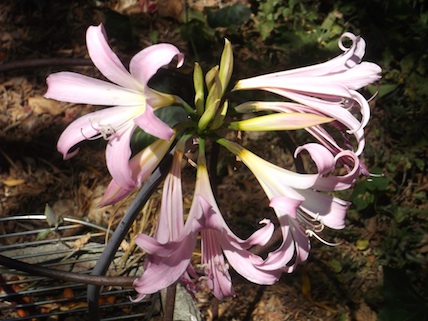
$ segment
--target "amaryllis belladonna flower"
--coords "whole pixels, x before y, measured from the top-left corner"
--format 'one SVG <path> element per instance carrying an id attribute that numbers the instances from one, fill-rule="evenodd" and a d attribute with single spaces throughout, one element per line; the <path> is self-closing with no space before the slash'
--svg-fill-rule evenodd
<path id="1" fill-rule="evenodd" d="M 276 213 L 282 232 L 282 244 L 274 251 L 269 253 L 268 257 L 259 265 L 255 265 L 259 269 L 265 271 L 273 271 L 280 269 L 291 271 L 300 263 L 307 259 L 309 251 L 309 236 L 314 236 L 322 240 L 317 234 L 326 226 L 335 229 L 344 228 L 346 212 L 350 203 L 323 192 L 329 192 L 347 189 L 354 183 L 359 174 L 359 161 L 356 155 L 350 151 L 344 151 L 335 156 L 326 148 L 319 144 L 312 143 L 299 147 L 296 151 L 296 155 L 305 150 L 309 153 L 317 168 L 317 174 L 301 174 L 282 168 L 263 159 L 236 143 L 219 138 L 218 142 L 235 154 L 254 174 L 270 201 L 270 205 Z M 332 174 L 336 168 L 336 164 L 340 162 L 341 158 L 347 158 L 348 163 L 353 162 L 354 166 L 346 175 L 338 176 Z"/>
<path id="2" fill-rule="evenodd" d="M 201 233 L 201 242 L 202 260 L 200 266 L 204 274 L 200 280 L 206 284 L 217 298 L 221 299 L 234 294 L 229 270 L 229 266 L 233 268 L 240 274 L 252 282 L 260 284 L 272 284 L 277 281 L 282 271 L 278 269 L 271 271 L 265 271 L 255 266 L 262 265 L 264 259 L 248 251 L 253 245 L 263 245 L 271 238 L 273 231 L 273 225 L 269 220 L 265 219 L 260 222 L 263 226 L 245 240 L 238 238 L 230 229 L 224 220 L 213 195 L 203 153 L 199 155 L 195 191 L 189 214 L 185 223 L 183 214 L 180 167 L 182 151 L 176 151 L 173 167 L 165 182 L 158 226 L 154 238 L 144 234 L 139 234 L 136 238 L 136 244 L 148 253 L 143 274 L 134 282 L 134 286 L 139 295 L 136 300 L 143 298 L 147 294 L 154 293 L 172 284 L 183 277 L 190 265 L 190 261 L 199 235 Z"/>
<path id="3" fill-rule="evenodd" d="M 159 44 L 148 47 L 138 53 L 130 60 L 129 73 L 108 45 L 103 25 L 89 27 L 86 36 L 88 51 L 91 59 L 100 72 L 111 82 L 101 80 L 70 72 L 61 72 L 52 74 L 47 78 L 48 88 L 45 97 L 67 102 L 88 104 L 113 106 L 82 116 L 70 124 L 60 136 L 57 147 L 66 160 L 77 153 L 78 149 L 70 152 L 71 148 L 81 141 L 88 139 L 103 138 L 107 140 L 106 157 L 107 165 L 110 173 L 117 184 L 125 188 L 136 187 L 129 161 L 131 154 L 130 139 L 137 126 L 152 135 L 165 140 L 170 140 L 175 132 L 154 114 L 154 110 L 172 104 L 175 100 L 174 96 L 162 93 L 148 87 L 148 82 L 159 68 L 171 62 L 174 57 L 178 56 L 178 67 L 183 64 L 183 54 L 174 46 L 170 44 Z"/>
<path id="4" fill-rule="evenodd" d="M 368 102 L 357 90 L 380 79 L 381 68 L 373 63 L 361 61 L 365 53 L 366 44 L 364 39 L 351 33 L 344 33 L 339 40 L 339 46 L 345 53 L 326 62 L 306 67 L 272 73 L 241 80 L 235 86 L 236 90 L 260 89 L 274 93 L 289 99 L 295 102 L 247 102 L 236 108 L 241 112 L 267 110 L 290 113 L 291 112 L 312 113 L 332 118 L 337 127 L 355 136 L 357 143 L 356 155 L 360 155 L 364 147 L 364 129 L 370 117 L 370 111 Z M 322 143 L 333 152 L 339 152 L 341 149 L 336 142 L 320 125 L 307 128 Z M 349 39 L 352 44 L 348 47 L 344 46 L 345 39 Z M 354 116 L 354 111 L 359 111 L 360 117 Z"/>

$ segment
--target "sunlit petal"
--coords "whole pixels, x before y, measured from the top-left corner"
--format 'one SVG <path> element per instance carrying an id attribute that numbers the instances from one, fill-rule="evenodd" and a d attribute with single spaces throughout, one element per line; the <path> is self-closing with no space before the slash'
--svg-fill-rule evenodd
<path id="1" fill-rule="evenodd" d="M 145 105 L 145 96 L 136 91 L 127 89 L 105 81 L 70 72 L 60 72 L 49 75 L 47 79 L 48 89 L 44 97 L 72 103 L 76 103 L 113 106 L 117 105 L 126 106 Z M 140 112 L 144 112 L 143 108 Z"/>
<path id="2" fill-rule="evenodd" d="M 148 47 L 144 49 L 137 54 L 131 59 L 130 64 L 130 74 L 142 84 L 147 84 L 152 76 L 158 71 L 158 69 L 170 63 L 175 56 L 178 56 L 177 68 L 182 66 L 184 62 L 184 55 L 174 46 L 170 44 L 162 43 L 164 44 L 156 44 Z"/>
<path id="3" fill-rule="evenodd" d="M 87 30 L 86 39 L 88 51 L 92 61 L 100 72 L 109 80 L 125 88 L 132 89 L 136 91 L 143 91 L 146 83 L 140 83 L 133 78 L 123 65 L 118 57 L 111 49 L 107 42 L 105 30 L 102 24 L 95 26 L 90 26 Z"/>

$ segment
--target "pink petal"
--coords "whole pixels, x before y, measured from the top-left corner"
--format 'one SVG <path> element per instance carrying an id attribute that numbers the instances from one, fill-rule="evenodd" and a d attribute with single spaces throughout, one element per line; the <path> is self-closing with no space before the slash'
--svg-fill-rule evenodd
<path id="1" fill-rule="evenodd" d="M 202 266 L 204 266 L 205 281 L 215 297 L 222 301 L 225 297 L 229 297 L 234 295 L 231 279 L 228 269 L 228 267 L 225 262 L 221 247 L 219 242 L 222 238 L 222 234 L 215 230 L 209 229 L 203 229 L 201 232 L 201 242 L 202 262 Z"/>
<path id="2" fill-rule="evenodd" d="M 350 33 L 344 33 L 339 40 L 339 46 L 344 52 L 344 53 L 330 60 L 323 63 L 295 69 L 265 75 L 252 78 L 250 79 L 264 80 L 267 78 L 292 77 L 317 77 L 329 74 L 330 73 L 339 73 L 350 69 L 360 62 L 365 53 L 366 44 L 363 38 L 354 35 Z M 344 38 L 349 38 L 352 42 L 351 48 L 345 48 L 342 42 Z"/>
<path id="3" fill-rule="evenodd" d="M 137 91 L 143 92 L 145 83 L 139 84 L 125 68 L 115 53 L 112 51 L 107 42 L 105 30 L 102 24 L 95 26 L 90 26 L 87 30 L 86 38 L 88 51 L 92 61 L 101 73 L 109 80 L 125 88 L 133 89 Z"/>
<path id="4" fill-rule="evenodd" d="M 184 59 L 184 55 L 173 45 L 163 43 L 165 44 L 158 44 L 150 46 L 141 51 L 132 58 L 130 64 L 130 71 L 132 75 L 136 79 L 142 84 L 146 86 L 153 75 L 157 72 L 159 68 L 170 63 L 175 56 L 178 56 L 178 60 L 177 67 L 183 66 Z"/>
<path id="5" fill-rule="evenodd" d="M 58 150 L 63 154 L 65 160 L 74 156 L 77 152 L 77 150 L 69 154 L 69 150 L 78 143 L 84 140 L 89 139 L 96 135 L 100 134 L 100 128 L 104 127 L 116 131 L 115 135 L 121 136 L 121 128 L 124 129 L 124 125 L 131 118 L 133 113 L 135 113 L 135 109 L 128 107 L 111 107 L 87 114 L 75 120 L 64 130 L 59 139 L 57 145 Z"/>
<path id="6" fill-rule="evenodd" d="M 130 159 L 126 167 L 123 168 L 125 175 L 128 168 L 131 168 L 130 178 L 132 178 L 132 184 L 127 182 L 125 186 L 120 185 L 113 179 L 106 190 L 99 206 L 103 206 L 114 203 L 124 198 L 131 193 L 143 183 L 158 165 L 168 150 L 173 140 L 169 141 L 157 140 L 146 148 Z"/>
<path id="7" fill-rule="evenodd" d="M 327 116 L 335 119 L 349 129 L 349 132 L 355 136 L 358 143 L 358 148 L 356 153 L 361 154 L 364 147 L 364 138 L 363 123 L 359 122 L 349 111 L 337 104 L 319 99 L 314 97 L 303 95 L 297 93 L 287 92 L 281 89 L 272 89 L 271 92 L 281 95 L 305 105 L 309 106 Z M 356 92 L 352 91 L 349 96 L 350 99 L 355 99 L 362 104 L 362 109 L 364 122 L 366 123 L 370 114 L 368 104 L 363 97 L 364 101 L 359 100 L 362 96 L 356 95 Z"/>
<path id="8" fill-rule="evenodd" d="M 255 261 L 255 266 L 262 271 L 276 271 L 283 268 L 293 259 L 295 252 L 295 246 L 292 235 L 290 231 L 289 223 L 288 222 L 292 219 L 285 215 L 281 215 L 277 213 L 278 218 L 280 221 L 280 226 L 282 234 L 283 240 L 280 246 L 275 250 L 269 253 L 266 259 L 262 262 L 257 265 Z"/>
<path id="9" fill-rule="evenodd" d="M 270 285 L 275 283 L 279 278 L 282 273 L 282 271 L 278 269 L 274 270 L 263 270 L 256 267 L 255 262 L 258 263 L 258 266 L 262 266 L 263 262 L 262 258 L 253 254 L 246 250 L 244 250 L 231 246 L 231 244 L 226 241 L 221 241 L 223 252 L 226 257 L 228 262 L 233 268 L 237 272 L 248 280 L 257 284 L 266 285 Z"/>
<path id="10" fill-rule="evenodd" d="M 351 203 L 334 197 L 327 194 L 323 194 L 319 192 L 311 190 L 307 190 L 299 192 L 305 197 L 305 200 L 301 206 L 306 213 L 310 215 L 315 219 L 320 221 L 324 225 L 334 229 L 341 229 L 345 227 L 345 222 L 346 214 L 347 210 Z"/>
<path id="11" fill-rule="evenodd" d="M 169 149 L 173 141 L 172 139 L 169 141 L 161 140 L 157 140 L 139 153 L 131 158 L 129 165 L 132 171 L 132 176 L 135 182 L 137 187 L 141 186 L 141 185 L 155 169 L 159 164 Z"/>
<path id="12" fill-rule="evenodd" d="M 146 252 L 151 255 L 162 257 L 169 257 L 173 255 L 179 248 L 181 243 L 184 242 L 186 238 L 192 238 L 196 241 L 196 236 L 192 236 L 192 233 L 187 235 L 183 234 L 179 236 L 176 240 L 165 242 L 167 243 L 161 243 L 156 239 L 145 234 L 138 234 L 135 239 L 135 243 L 142 249 Z"/>
<path id="13" fill-rule="evenodd" d="M 123 88 L 105 81 L 70 72 L 60 72 L 49 75 L 47 79 L 48 89 L 44 97 L 72 103 L 76 103 L 100 105 L 115 105 L 130 106 L 141 105 L 144 112 L 145 100 L 144 95 L 138 92 Z"/>
<path id="14" fill-rule="evenodd" d="M 135 188 L 124 188 L 113 180 L 109 183 L 109 184 L 101 200 L 98 205 L 98 207 L 101 207 L 116 203 L 124 198 L 133 192 Z"/>
<path id="15" fill-rule="evenodd" d="M 197 184 L 195 188 L 195 195 L 201 195 L 195 198 L 192 204 L 191 213 L 186 224 L 187 225 L 191 219 L 198 219 L 193 210 L 200 210 L 204 215 L 199 217 L 200 224 L 199 229 L 211 229 L 212 233 L 208 234 L 203 234 L 203 238 L 216 236 L 216 240 L 207 240 L 216 243 L 220 243 L 221 247 L 228 259 L 229 264 L 239 273 L 251 281 L 261 284 L 271 284 L 275 282 L 281 273 L 281 271 L 259 270 L 258 267 L 263 265 L 263 260 L 258 256 L 251 253 L 246 249 L 253 245 L 264 245 L 270 238 L 273 232 L 273 225 L 267 220 L 262 220 L 262 223 L 266 225 L 258 230 L 245 240 L 238 238 L 228 227 L 221 214 L 213 195 L 207 171 L 204 166 L 199 165 L 197 175 Z M 220 261 L 219 266 L 220 270 L 215 273 L 221 274 L 216 276 L 220 278 L 220 283 L 212 283 L 213 287 L 216 284 L 222 290 L 216 292 L 218 297 L 227 293 L 231 295 L 233 293 L 227 290 L 230 282 L 227 278 L 228 274 L 222 274 L 221 273 L 225 267 Z M 213 255 L 218 260 L 222 260 L 222 255 L 217 247 L 217 256 Z M 213 244 L 211 250 L 214 251 L 214 246 Z"/>
<path id="16" fill-rule="evenodd" d="M 351 91 L 352 99 L 353 99 L 358 103 L 362 117 L 361 122 L 361 127 L 365 127 L 367 124 L 369 120 L 370 116 L 370 107 L 366 99 L 359 93 L 355 91 Z"/>
<path id="17" fill-rule="evenodd" d="M 294 219 L 296 218 L 297 214 L 297 208 L 302 204 L 303 200 L 299 199 L 295 199 L 284 196 L 277 196 L 270 199 L 270 207 L 275 208 L 277 212 L 281 212 L 281 215 L 287 215 Z"/>
<path id="18" fill-rule="evenodd" d="M 165 244 L 166 243 L 180 238 L 184 226 L 183 207 L 183 198 L 181 182 L 181 171 L 183 152 L 179 150 L 179 146 L 176 146 L 170 171 L 165 179 L 162 194 L 162 198 L 159 219 L 155 234 L 156 239 L 161 243 Z"/>
<path id="19" fill-rule="evenodd" d="M 344 161 L 351 160 L 354 166 L 346 175 L 340 176 L 319 177 L 313 188 L 317 190 L 326 191 L 331 191 L 344 190 L 350 188 L 356 180 L 360 174 L 360 161 L 356 155 L 356 154 L 350 151 L 343 151 L 335 156 L 336 163 L 342 157 L 346 160 Z"/>
<path id="20" fill-rule="evenodd" d="M 178 246 L 171 256 L 167 257 L 163 257 L 155 255 L 149 255 L 147 265 L 146 263 L 145 270 L 141 277 L 134 281 L 134 286 L 136 291 L 143 295 L 155 293 L 162 289 L 167 287 L 175 282 L 183 275 L 190 263 L 191 256 L 195 246 L 196 238 L 189 238 L 184 239 L 181 243 L 177 243 Z"/>
<path id="21" fill-rule="evenodd" d="M 267 219 L 264 219 L 259 222 L 259 224 L 264 224 L 264 226 L 258 229 L 249 237 L 245 240 L 240 240 L 239 238 L 239 243 L 242 248 L 246 249 L 255 245 L 260 245 L 262 246 L 266 244 L 270 239 L 274 231 L 274 225 L 271 221 Z M 233 234 L 234 235 L 236 240 L 236 236 Z"/>
<path id="22" fill-rule="evenodd" d="M 135 182 L 132 176 L 132 171 L 129 165 L 129 161 L 131 154 L 130 144 L 130 140 L 136 126 L 131 121 L 128 126 L 121 131 L 120 135 L 114 135 L 108 142 L 106 149 L 106 163 L 110 174 L 117 184 L 121 186 L 126 189 L 130 189 L 135 188 Z"/>
<path id="23" fill-rule="evenodd" d="M 335 167 L 335 161 L 334 157 L 330 151 L 322 145 L 314 143 L 310 143 L 299 147 L 295 150 L 294 157 L 296 157 L 303 150 L 308 151 L 312 159 L 315 163 L 317 167 L 318 173 L 321 175 L 329 173 L 333 171 Z"/>
<path id="24" fill-rule="evenodd" d="M 329 80 L 330 79 L 336 83 L 341 83 L 346 84 L 347 87 L 352 90 L 357 90 L 377 81 L 381 78 L 381 75 L 382 69 L 376 64 L 368 62 L 363 62 L 350 69 L 345 72 L 329 76 Z"/>
<path id="25" fill-rule="evenodd" d="M 174 134 L 174 130 L 170 128 L 167 124 L 162 121 L 154 114 L 153 110 L 150 106 L 146 106 L 146 109 L 144 113 L 134 119 L 135 123 L 146 132 L 156 137 L 169 141 Z"/>
<path id="26" fill-rule="evenodd" d="M 290 231 L 292 235 L 294 242 L 296 253 L 294 261 L 292 267 L 288 266 L 286 269 L 289 273 L 294 270 L 297 265 L 306 261 L 309 255 L 310 245 L 310 241 L 308 236 L 296 220 L 289 220 L 290 227 Z"/>

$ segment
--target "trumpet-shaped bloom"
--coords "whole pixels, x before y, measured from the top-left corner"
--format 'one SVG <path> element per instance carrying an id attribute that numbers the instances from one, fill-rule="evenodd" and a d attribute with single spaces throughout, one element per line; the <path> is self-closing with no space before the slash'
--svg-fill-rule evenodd
<path id="1" fill-rule="evenodd" d="M 236 130 L 253 131 L 264 131 L 287 130 L 292 130 L 305 128 L 315 126 L 324 123 L 330 122 L 332 119 L 330 118 L 308 113 L 276 113 L 278 114 L 273 114 L 255 117 L 231 123 L 228 127 Z"/>
<path id="2" fill-rule="evenodd" d="M 144 182 L 159 164 L 168 151 L 174 139 L 168 141 L 164 140 L 157 140 L 131 158 L 129 162 L 130 173 L 130 177 L 122 177 L 119 175 L 113 175 L 113 178 L 109 184 L 99 204 L 100 207 L 115 203 L 121 200 L 130 194 Z"/>
<path id="3" fill-rule="evenodd" d="M 266 259 L 258 268 L 266 271 L 281 268 L 287 271 L 292 271 L 297 264 L 306 260 L 309 252 L 309 245 L 308 236 L 316 235 L 326 226 L 337 229 L 344 228 L 346 211 L 350 203 L 318 191 L 330 191 L 341 190 L 349 188 L 359 174 L 359 159 L 351 152 L 345 151 L 333 156 L 326 148 L 319 144 L 308 144 L 298 148 L 296 154 L 304 150 L 308 151 L 319 172 L 315 174 L 300 174 L 279 167 L 259 157 L 236 143 L 221 139 L 217 142 L 223 145 L 236 155 L 253 173 L 261 185 L 270 201 L 270 205 L 276 213 L 282 232 L 283 240 L 278 249 L 270 253 Z M 344 157 L 350 159 L 354 162 L 354 166 L 345 176 L 325 176 L 334 170 L 338 161 Z"/>
<path id="4" fill-rule="evenodd" d="M 60 136 L 57 147 L 66 160 L 75 155 L 79 149 L 70 152 L 71 147 L 84 140 L 102 137 L 108 141 L 106 152 L 107 166 L 116 183 L 127 188 L 133 184 L 132 171 L 128 163 L 131 155 L 130 144 L 130 139 L 137 126 L 152 135 L 162 139 L 169 140 L 174 135 L 174 131 L 154 114 L 154 109 L 173 104 L 174 100 L 173 96 L 158 92 L 148 87 L 149 80 L 157 71 L 161 67 L 171 62 L 174 57 L 178 56 L 178 67 L 183 64 L 183 55 L 175 46 L 168 44 L 159 44 L 148 47 L 136 54 L 131 60 L 128 72 L 108 45 L 103 25 L 89 27 L 86 34 L 88 51 L 91 59 L 100 72 L 112 83 L 71 72 L 61 72 L 50 75 L 47 79 L 48 89 L 44 97 L 67 102 L 115 106 L 84 115 L 70 124 Z"/>
<path id="5" fill-rule="evenodd" d="M 381 69 L 378 65 L 368 62 L 361 62 L 366 46 L 364 39 L 349 33 L 344 33 L 339 41 L 339 46 L 345 53 L 329 61 L 319 64 L 287 71 L 278 72 L 241 80 L 236 84 L 235 89 L 262 89 L 283 96 L 311 109 L 317 114 L 333 118 L 357 138 L 358 146 L 356 154 L 360 154 L 364 146 L 364 136 L 363 129 L 367 123 L 370 116 L 370 110 L 367 100 L 356 90 L 376 81 L 380 78 Z M 358 109 L 362 117 L 359 121 L 352 113 L 353 109 Z M 348 48 L 342 43 L 346 37 L 352 41 L 352 45 Z"/>
<path id="6" fill-rule="evenodd" d="M 282 271 L 264 271 L 256 267 L 263 264 L 263 259 L 247 250 L 254 245 L 264 245 L 270 238 L 273 232 L 273 224 L 267 219 L 260 221 L 265 225 L 255 232 L 246 240 L 238 238 L 229 228 L 224 220 L 216 203 L 211 187 L 205 162 L 199 158 L 194 198 L 186 221 L 184 224 L 180 178 L 180 166 L 174 166 L 165 183 L 158 228 L 154 238 L 140 233 L 136 238 L 136 243 L 148 253 L 144 274 L 134 282 L 135 290 L 141 294 L 136 299 L 141 299 L 144 295 L 153 293 L 174 283 L 184 274 L 189 266 L 191 257 L 196 244 L 198 234 L 201 234 L 202 261 L 201 266 L 205 275 L 200 280 L 204 280 L 215 296 L 220 299 L 234 294 L 229 271 L 229 265 L 250 281 L 261 284 L 273 284 L 279 277 Z"/>

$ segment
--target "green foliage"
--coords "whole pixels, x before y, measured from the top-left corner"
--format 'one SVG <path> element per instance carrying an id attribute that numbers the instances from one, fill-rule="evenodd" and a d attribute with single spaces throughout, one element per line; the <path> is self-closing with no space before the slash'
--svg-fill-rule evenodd
<path id="1" fill-rule="evenodd" d="M 379 314 L 379 320 L 384 321 L 413 321 L 428 320 L 428 299 L 423 297 L 417 292 L 404 271 L 397 269 L 393 269 L 388 267 L 384 267 L 384 282 L 383 286 L 384 300 L 384 305 Z"/>
<path id="2" fill-rule="evenodd" d="M 181 25 L 180 30 L 183 38 L 189 42 L 197 59 L 195 60 L 199 60 L 199 54 L 203 52 L 205 56 L 210 56 L 213 44 L 219 45 L 220 40 L 216 36 L 216 28 L 224 28 L 227 32 L 236 33 L 239 31 L 240 26 L 244 24 L 249 20 L 251 13 L 250 9 L 246 6 L 239 3 L 213 10 L 207 7 L 204 13 L 197 11 L 186 10 L 185 23 Z M 222 38 L 226 36 L 223 31 Z"/>
<path id="3" fill-rule="evenodd" d="M 304 1 L 258 0 L 258 9 L 255 28 L 259 31 L 262 39 L 273 43 L 292 44 L 294 51 L 302 53 L 302 49 L 306 46 L 315 44 L 330 49 L 337 48 L 337 39 L 344 31 L 344 22 L 342 18 L 343 14 L 333 8 L 325 12 L 319 12 L 320 1 Z"/>
<path id="4" fill-rule="evenodd" d="M 207 53 L 211 51 L 211 46 L 215 41 L 215 31 L 209 27 L 205 16 L 201 12 L 197 12 L 189 11 L 186 17 L 186 22 L 180 26 L 180 32 L 183 38 L 190 44 L 197 61 L 199 60 L 199 56 L 200 52 Z"/>
<path id="5" fill-rule="evenodd" d="M 353 190 L 350 199 L 352 201 L 354 209 L 360 212 L 370 206 L 374 206 L 379 196 L 387 190 L 390 180 L 386 177 L 381 174 L 372 174 L 375 175 L 357 184 Z M 371 171 L 377 173 L 381 172 L 378 168 Z"/>
<path id="6" fill-rule="evenodd" d="M 241 25 L 245 23 L 249 20 L 251 13 L 250 9 L 246 6 L 237 2 L 236 4 L 222 8 L 218 10 L 207 10 L 207 19 L 209 26 L 213 28 L 222 27 L 226 27 L 226 28 L 238 25 Z"/>

